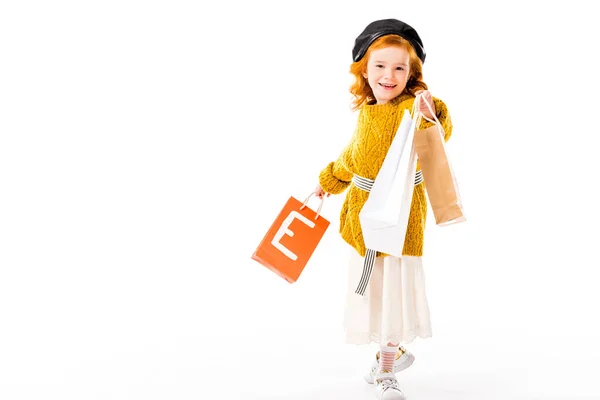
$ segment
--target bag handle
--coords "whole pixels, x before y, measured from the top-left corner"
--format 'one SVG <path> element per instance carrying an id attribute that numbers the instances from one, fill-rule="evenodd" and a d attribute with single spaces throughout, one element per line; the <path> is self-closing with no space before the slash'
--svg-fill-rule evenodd
<path id="1" fill-rule="evenodd" d="M 423 118 L 428 121 L 437 125 L 439 134 L 443 136 L 441 129 L 441 124 L 436 115 L 433 111 L 431 104 L 424 98 L 423 99 L 427 107 L 433 116 L 434 120 L 432 120 L 427 117 L 421 112 L 417 112 L 417 107 L 422 97 L 420 93 L 416 95 L 412 111 L 413 115 L 417 115 L 415 114 L 418 113 L 417 117 L 416 126 L 418 127 L 421 121 L 420 118 Z"/>
<path id="2" fill-rule="evenodd" d="M 318 208 L 316 213 L 315 220 L 319 218 L 324 201 L 324 197 L 322 198 L 321 199 L 320 204 Z M 308 195 L 304 201 L 302 207 L 301 205 L 300 210 L 302 210 L 307 204 L 309 200 L 312 196 L 316 194 L 316 192 L 312 192 L 312 193 Z"/>

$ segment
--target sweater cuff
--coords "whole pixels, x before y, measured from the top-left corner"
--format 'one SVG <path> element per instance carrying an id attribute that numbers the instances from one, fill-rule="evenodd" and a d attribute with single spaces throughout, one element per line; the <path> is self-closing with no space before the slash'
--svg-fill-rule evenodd
<path id="1" fill-rule="evenodd" d="M 422 118 L 418 130 L 424 130 L 431 127 L 436 125 L 436 123 L 435 122 L 431 122 L 427 120 L 424 118 Z M 447 142 L 450 136 L 446 130 L 444 126 L 444 121 L 441 120 L 439 116 L 437 116 L 439 121 L 440 121 L 441 127 L 444 132 L 444 141 Z"/>
<path id="2" fill-rule="evenodd" d="M 429 121 L 424 118 L 423 117 L 420 123 L 418 131 L 419 130 L 424 130 L 430 127 L 435 125 L 435 123 Z"/>
<path id="3" fill-rule="evenodd" d="M 330 162 L 325 169 L 323 169 L 319 175 L 319 183 L 321 187 L 325 192 L 333 194 L 337 194 L 341 193 L 349 186 L 351 182 L 343 181 L 335 177 L 333 172 L 334 162 Z"/>

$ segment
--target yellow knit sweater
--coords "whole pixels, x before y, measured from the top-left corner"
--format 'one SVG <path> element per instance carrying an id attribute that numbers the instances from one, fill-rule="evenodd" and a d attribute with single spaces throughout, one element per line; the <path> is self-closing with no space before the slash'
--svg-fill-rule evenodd
<path id="1" fill-rule="evenodd" d="M 404 110 L 412 111 L 414 96 L 403 94 L 384 104 L 364 105 L 360 110 L 355 131 L 350 142 L 344 149 L 337 160 L 328 164 L 320 173 L 319 182 L 324 191 L 333 194 L 340 194 L 350 186 L 341 210 L 340 219 L 340 234 L 345 241 L 352 246 L 364 257 L 366 253 L 359 217 L 360 212 L 368 197 L 368 192 L 358 188 L 351 183 L 354 174 L 370 179 L 375 179 L 399 126 Z M 423 256 L 424 231 L 427 213 L 427 202 L 423 183 L 415 186 L 411 206 L 403 254 L 410 256 Z M 433 98 L 437 117 L 444 128 L 446 142 L 452 134 L 452 124 L 447 107 L 440 99 Z M 423 119 L 420 130 L 433 124 Z M 377 252 L 377 256 L 386 255 Z M 417 171 L 421 168 L 417 163 Z"/>

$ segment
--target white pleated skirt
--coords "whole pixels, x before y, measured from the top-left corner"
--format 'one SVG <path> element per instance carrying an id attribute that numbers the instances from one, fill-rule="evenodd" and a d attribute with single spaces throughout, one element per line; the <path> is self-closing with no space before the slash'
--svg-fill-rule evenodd
<path id="1" fill-rule="evenodd" d="M 357 295 L 355 291 L 362 275 L 364 259 L 352 248 L 350 258 L 348 278 L 348 287 L 344 318 L 344 326 L 347 344 L 363 344 L 376 343 L 381 345 L 394 344 L 406 344 L 412 342 L 416 337 L 427 338 L 432 336 L 429 308 L 427 299 L 423 266 L 421 257 L 405 256 L 398 258 L 393 256 L 381 257 L 376 259 L 371 278 L 364 296 Z"/>

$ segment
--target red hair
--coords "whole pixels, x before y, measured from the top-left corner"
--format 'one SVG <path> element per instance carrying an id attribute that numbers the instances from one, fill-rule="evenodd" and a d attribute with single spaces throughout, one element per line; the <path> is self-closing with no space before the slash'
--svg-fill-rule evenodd
<path id="1" fill-rule="evenodd" d="M 372 51 L 392 46 L 402 48 L 408 52 L 410 61 L 409 71 L 410 73 L 404 92 L 415 96 L 415 92 L 419 90 L 427 90 L 427 86 L 423 80 L 422 67 L 422 63 L 411 44 L 403 38 L 397 35 L 386 35 L 375 40 L 367 50 L 364 56 L 358 61 L 351 64 L 350 69 L 350 73 L 354 76 L 355 81 L 350 87 L 350 92 L 355 98 L 352 102 L 352 109 L 357 110 L 362 107 L 365 103 L 368 104 L 376 100 L 366 78 L 362 75 L 367 72 L 367 64 Z"/>

